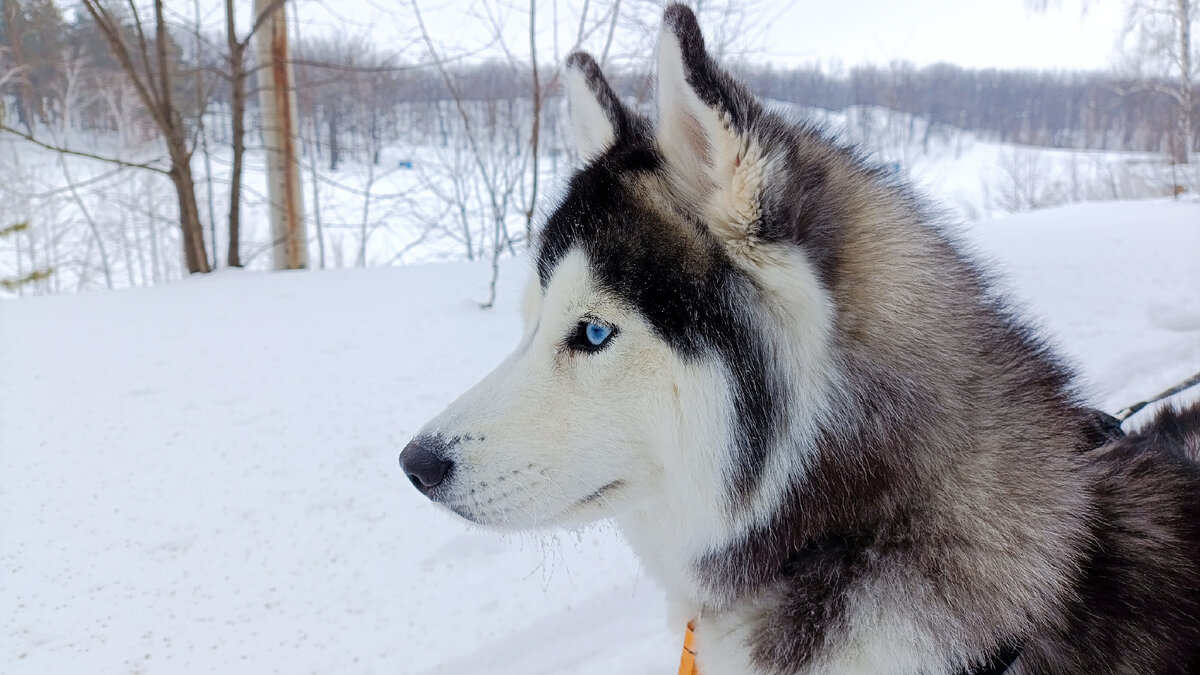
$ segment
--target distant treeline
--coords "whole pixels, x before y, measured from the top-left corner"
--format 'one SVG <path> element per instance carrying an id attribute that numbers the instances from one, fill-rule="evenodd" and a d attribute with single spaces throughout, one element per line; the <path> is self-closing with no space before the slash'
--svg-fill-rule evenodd
<path id="1" fill-rule="evenodd" d="M 815 66 L 780 67 L 744 66 L 737 69 L 759 95 L 800 105 L 835 110 L 864 105 L 885 107 L 929 119 L 925 134 L 944 128 L 960 128 L 997 141 L 1065 148 L 1141 151 L 1181 155 L 1182 145 L 1173 115 L 1178 104 L 1161 90 L 1169 83 L 1131 79 L 1107 73 L 980 70 L 940 64 L 919 68 L 903 62 L 887 66 L 866 66 L 834 72 Z M 511 110 L 514 102 L 532 99 L 532 78 L 528 63 L 497 61 L 450 65 L 451 90 L 438 69 L 427 63 L 412 63 L 375 45 L 339 38 L 298 40 L 293 53 L 303 121 L 328 150 L 334 166 L 342 149 L 378 151 L 380 144 L 406 134 L 397 127 L 432 124 L 434 133 L 454 133 L 445 120 L 446 104 L 456 97 Z M 51 0 L 6 1 L 0 20 L 0 65 L 16 68 L 0 90 L 0 104 L 9 111 L 9 124 L 69 124 L 80 129 L 116 130 L 115 116 L 136 114 L 133 96 L 114 96 L 124 75 L 84 12 L 63 15 Z M 169 51 L 179 70 L 174 81 L 184 118 L 196 116 L 185 105 L 195 101 L 217 113 L 229 105 L 228 79 L 210 77 L 227 69 L 223 35 L 192 35 L 180 28 L 169 35 Z M 616 71 L 609 74 L 621 93 L 644 104 L 654 89 L 646 74 Z M 553 98 L 559 93 L 554 66 L 542 66 L 543 98 Z M 1193 142 L 1200 146 L 1200 111 L 1192 110 Z M 250 131 L 254 132 L 256 96 L 250 96 Z M 129 36 L 129 41 L 154 36 Z"/>
<path id="2" fill-rule="evenodd" d="M 1174 122 L 1177 103 L 1161 89 L 1168 83 L 1133 79 L 1103 72 L 1060 72 L 969 69 L 943 63 L 919 68 L 905 62 L 890 66 L 865 66 L 834 74 L 814 66 L 782 67 L 743 66 L 737 69 L 759 96 L 794 104 L 837 111 L 853 106 L 880 106 L 928 119 L 925 134 L 948 128 L 964 129 L 989 140 L 1059 148 L 1139 151 L 1179 155 L 1183 145 Z M 372 101 L 385 115 L 387 108 L 422 102 L 447 101 L 453 98 L 437 72 L 429 67 L 395 71 L 339 71 L 327 46 L 312 59 L 296 58 L 307 64 L 299 81 L 316 83 L 305 112 L 325 118 L 352 119 L 352 109 Z M 471 101 L 497 101 L 532 98 L 528 67 L 501 62 L 487 62 L 453 67 L 455 94 Z M 645 74 L 616 71 L 609 74 L 620 94 L 643 107 L 653 93 L 653 83 Z M 1194 151 L 1200 151 L 1200 99 L 1192 115 Z M 556 79 L 543 76 L 544 96 L 552 98 L 559 93 Z M 317 46 L 309 43 L 302 48 L 305 53 Z M 543 73 L 556 71 L 544 66 Z"/>
<path id="3" fill-rule="evenodd" d="M 745 68 L 743 72 L 759 95 L 803 105 L 837 110 L 854 105 L 877 105 L 927 118 L 931 124 L 959 127 L 999 141 L 1064 148 L 1166 152 L 1179 149 L 1174 119 L 1175 101 L 1160 90 L 1161 82 L 1138 81 L 1098 72 L 1055 72 L 967 69 L 943 63 L 921 68 L 904 63 L 889 67 L 858 67 L 843 76 L 833 76 L 811 66 L 789 69 Z M 1200 114 L 1194 109 L 1191 116 L 1193 128 L 1200 133 Z"/>

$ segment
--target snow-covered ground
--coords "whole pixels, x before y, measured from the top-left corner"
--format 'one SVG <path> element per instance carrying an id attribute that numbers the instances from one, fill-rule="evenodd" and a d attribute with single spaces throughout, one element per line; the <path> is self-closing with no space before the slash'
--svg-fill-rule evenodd
<path id="1" fill-rule="evenodd" d="M 488 144 L 479 164 L 464 148 L 462 137 L 443 144 L 435 133 L 413 127 L 381 148 L 378 165 L 369 164 L 361 148 L 345 154 L 336 171 L 329 168 L 327 158 L 301 157 L 310 267 L 339 268 L 359 264 L 379 266 L 464 259 L 491 250 L 494 237 L 489 193 L 478 167 L 486 166 L 493 183 L 514 186 L 510 194 L 500 196 L 510 234 L 524 232 L 524 202 L 531 192 L 532 165 L 503 144 Z M 9 135 L 0 137 L 0 195 L 6 209 L 0 216 L 0 230 L 21 221 L 30 224 L 25 234 L 0 238 L 0 279 L 20 278 L 34 269 L 53 269 L 52 276 L 21 291 L 33 295 L 106 287 L 100 248 L 104 249 L 113 287 L 143 286 L 186 276 L 181 260 L 175 195 L 166 177 L 79 157 L 61 156 Z M 1064 150 L 1001 143 L 961 129 L 939 126 L 926 130 L 926 119 L 874 106 L 855 106 L 836 112 L 773 101 L 771 107 L 793 118 L 820 122 L 841 140 L 859 146 L 872 160 L 892 167 L 938 199 L 952 217 L 970 222 L 995 218 L 1001 214 L 1072 202 L 1142 198 L 1170 195 L 1170 168 L 1158 157 L 1144 153 Z M 204 233 L 224 264 L 231 152 L 215 141 L 208 159 L 197 153 L 192 162 L 202 222 L 217 224 Z M 252 144 L 246 155 L 241 232 L 242 263 L 257 270 L 269 268 L 265 155 Z M 541 209 L 572 169 L 564 117 L 559 113 L 548 120 L 539 169 Z M 141 162 L 161 155 L 152 140 L 118 142 L 117 136 L 74 133 L 60 139 L 47 130 L 48 138 L 79 150 Z M 229 122 L 214 113 L 209 128 L 223 129 Z M 563 113 L 565 104 L 558 100 L 547 103 L 549 112 Z M 0 299 L 16 293 L 0 286 Z"/>
<path id="2" fill-rule="evenodd" d="M 518 336 L 517 297 L 527 263 L 507 261 L 497 309 L 480 311 L 487 265 L 455 263 L 384 269 L 284 273 L 228 272 L 153 288 L 0 301 L 0 670 L 9 673 L 151 673 L 662 674 L 677 666 L 680 627 L 668 625 L 660 594 L 610 527 L 570 533 L 502 537 L 473 528 L 436 510 L 408 484 L 397 466 L 397 453 L 417 427 L 504 356 Z M 1082 369 L 1097 405 L 1112 412 L 1200 369 L 1200 203 L 1124 202 L 1064 207 L 972 225 L 964 233 L 1007 279 L 1026 312 L 1047 327 Z"/>

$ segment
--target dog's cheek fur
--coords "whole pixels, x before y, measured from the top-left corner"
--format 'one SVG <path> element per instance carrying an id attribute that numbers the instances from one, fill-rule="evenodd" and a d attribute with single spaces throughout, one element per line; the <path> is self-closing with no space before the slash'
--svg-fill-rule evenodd
<path id="1" fill-rule="evenodd" d="M 425 432 L 449 439 L 450 458 L 456 463 L 443 499 L 469 518 L 483 524 L 516 527 L 577 523 L 609 516 L 633 496 L 646 491 L 662 472 L 654 450 L 674 441 L 671 387 L 663 369 L 669 351 L 634 314 L 626 311 L 598 287 L 581 252 L 574 251 L 560 262 L 521 344 L 505 362 L 429 424 Z M 612 344 L 595 354 L 571 351 L 564 342 L 584 316 L 597 316 L 619 326 Z M 596 491 L 608 486 L 612 489 L 592 499 Z"/>
<path id="2" fill-rule="evenodd" d="M 630 512 L 616 515 L 616 522 L 652 576 L 679 598 L 689 597 L 690 573 L 686 562 L 697 547 L 696 540 L 709 541 L 721 539 L 727 527 L 726 498 L 728 447 L 732 440 L 729 421 L 733 413 L 723 370 L 712 360 L 688 362 L 677 359 L 670 365 L 672 398 L 669 410 L 663 411 L 662 422 L 673 426 L 667 443 L 652 449 L 659 461 L 671 470 L 662 473 L 655 490 L 643 496 Z"/>
<path id="3" fill-rule="evenodd" d="M 773 446 L 767 454 L 756 491 L 744 504 L 742 526 L 749 527 L 769 522 L 780 503 L 785 500 L 789 487 L 805 480 L 816 459 L 816 448 L 812 441 L 820 427 L 828 421 L 830 391 L 841 377 L 832 350 L 833 333 L 836 316 L 833 300 L 818 280 L 818 273 L 803 250 L 793 246 L 758 247 L 754 256 L 732 258 L 755 282 L 757 301 L 748 305 L 754 324 L 760 327 L 766 345 L 765 361 L 772 374 L 766 379 L 789 383 L 776 417 L 766 422 L 775 429 Z M 765 427 L 756 432 L 766 433 Z"/>

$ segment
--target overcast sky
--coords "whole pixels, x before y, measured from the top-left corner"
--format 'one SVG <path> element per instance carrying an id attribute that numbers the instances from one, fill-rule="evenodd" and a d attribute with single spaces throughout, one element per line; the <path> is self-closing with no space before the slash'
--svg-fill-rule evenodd
<path id="1" fill-rule="evenodd" d="M 942 61 L 973 67 L 1060 69 L 1107 69 L 1113 62 L 1123 16 L 1123 3 L 1112 0 L 1092 2 L 1085 13 L 1078 1 L 1066 0 L 1044 12 L 1029 11 L 1024 0 L 794 0 L 790 3 L 757 2 L 760 30 L 742 45 L 754 48 L 749 58 L 780 63 L 839 63 L 845 68 L 867 62 L 881 64 L 898 59 L 922 65 Z M 299 15 L 301 33 L 311 35 L 336 29 L 349 38 L 399 46 L 414 39 L 415 26 L 409 0 L 298 0 L 289 7 Z M 475 50 L 488 41 L 483 3 L 452 0 L 419 0 L 427 24 L 435 39 L 460 50 Z M 538 3 L 539 48 L 542 62 L 551 60 L 557 41 L 559 58 L 573 45 L 582 0 L 546 0 Z M 528 4 L 519 0 L 493 1 L 495 19 L 504 26 L 513 53 L 523 58 L 528 56 Z M 632 59 L 647 57 L 642 46 L 614 47 L 614 54 Z M 584 46 L 598 52 L 604 38 L 600 32 Z M 557 35 L 553 18 L 556 11 L 559 17 Z M 627 0 L 622 8 L 637 4 L 636 0 Z M 605 2 L 591 2 L 592 11 Z M 414 47 L 409 53 L 417 57 L 420 50 Z M 248 16 L 249 0 L 242 0 Z M 717 28 L 704 25 L 707 34 Z"/>
<path id="2" fill-rule="evenodd" d="M 1028 11 L 1022 0 L 797 0 L 773 26 L 767 38 L 768 51 L 775 57 L 804 60 L 837 58 L 849 66 L 865 62 L 884 63 L 898 58 L 924 64 L 944 61 L 971 67 L 1105 69 L 1111 62 L 1123 17 L 1121 3 L 1111 0 L 1092 4 L 1084 15 L 1078 3 L 1066 2 L 1044 13 Z"/>

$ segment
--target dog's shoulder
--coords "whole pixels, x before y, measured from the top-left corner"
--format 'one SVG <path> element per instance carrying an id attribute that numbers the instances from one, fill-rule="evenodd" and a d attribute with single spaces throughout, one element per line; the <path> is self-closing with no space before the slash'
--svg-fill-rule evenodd
<path id="1" fill-rule="evenodd" d="M 1095 512 L 1093 538 L 1073 594 L 1057 627 L 1034 639 L 1029 659 L 1040 667 L 1032 672 L 1155 673 L 1200 673 L 1200 461 L 1200 403 L 1186 408 L 1165 408 L 1140 428 L 1089 453 L 1087 470 L 1094 474 Z"/>

